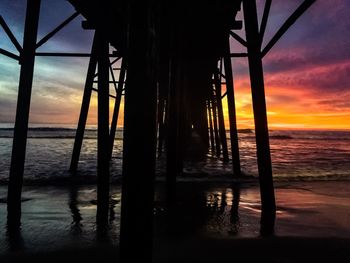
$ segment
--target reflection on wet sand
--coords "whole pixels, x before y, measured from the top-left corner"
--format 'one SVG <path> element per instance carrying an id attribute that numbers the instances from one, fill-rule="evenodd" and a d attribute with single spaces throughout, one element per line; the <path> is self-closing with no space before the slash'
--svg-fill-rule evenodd
<path id="1" fill-rule="evenodd" d="M 78 186 L 73 185 L 70 187 L 69 200 L 69 207 L 72 216 L 71 231 L 73 235 L 77 235 L 81 234 L 82 230 L 82 223 L 81 225 L 82 217 L 80 211 L 77 204 L 78 204 L 77 198 L 78 200 L 78 192 L 79 190 Z"/>
<path id="2" fill-rule="evenodd" d="M 10 252 L 12 252 L 21 251 L 25 249 L 24 241 L 22 237 L 21 231 L 20 229 L 14 230 L 10 230 L 8 227 L 6 233 L 6 239 L 9 253 Z"/>
<path id="3" fill-rule="evenodd" d="M 109 212 L 109 223 L 111 223 L 116 219 L 115 212 L 115 203 L 111 202 L 113 201 L 111 200 Z"/>
<path id="4" fill-rule="evenodd" d="M 119 233 L 120 205 L 121 192 L 119 188 L 114 189 L 110 199 L 109 212 L 109 225 L 104 227 L 96 225 L 96 201 L 96 192 L 94 187 L 88 187 L 73 185 L 68 188 L 54 189 L 42 189 L 31 202 L 28 202 L 27 211 L 36 211 L 36 213 L 24 213 L 23 223 L 31 222 L 33 231 L 44 233 L 32 236 L 32 232 L 25 231 L 21 233 L 8 233 L 6 243 L 8 250 L 24 248 L 24 243 L 31 248 L 34 244 L 38 247 L 46 245 L 53 249 L 61 242 L 62 246 L 66 244 L 77 246 L 93 245 L 101 243 L 108 244 L 118 244 Z M 155 205 L 155 235 L 159 237 L 186 237 L 207 235 L 232 236 L 251 236 L 256 234 L 255 227 L 258 223 L 259 213 L 250 210 L 245 207 L 258 205 L 258 197 L 257 192 L 243 187 L 243 193 L 241 186 L 237 184 L 226 184 L 216 187 L 207 184 L 195 183 L 180 183 L 176 205 L 172 210 L 167 209 L 165 196 L 160 189 L 165 185 L 159 184 Z M 55 241 L 49 244 L 45 241 L 51 230 Z M 40 213 L 59 213 L 54 217 L 43 217 Z M 61 209 L 59 204 L 64 204 Z M 70 211 L 65 214 L 65 210 Z"/>
<path id="5" fill-rule="evenodd" d="M 239 209 L 240 195 L 241 192 L 240 187 L 239 185 L 233 185 L 232 188 L 232 204 L 230 212 L 230 216 L 231 228 L 229 233 L 234 235 L 238 234 L 239 229 L 240 225 Z"/>
<path id="6" fill-rule="evenodd" d="M 79 206 L 79 191 L 80 189 L 78 185 L 71 185 L 70 187 L 68 203 L 69 209 L 71 213 L 72 218 L 71 229 L 71 234 L 74 236 L 78 236 L 83 235 L 83 224 L 81 223 L 83 220 Z M 112 239 L 112 235 L 114 235 L 109 232 L 116 229 L 112 229 L 112 225 L 116 219 L 116 211 L 115 213 L 116 206 L 119 202 L 118 197 L 120 198 L 120 194 L 112 195 L 110 199 L 109 212 L 109 224 L 107 225 L 95 224 L 96 234 L 95 238 L 97 243 L 111 244 L 114 243 Z M 84 209 L 96 209 L 96 204 L 97 204 L 96 200 L 90 200 L 88 206 L 84 205 Z M 87 202 L 81 201 L 83 203 Z"/>
<path id="7" fill-rule="evenodd" d="M 179 236 L 202 235 L 221 234 L 230 236 L 239 234 L 240 224 L 239 207 L 241 190 L 240 185 L 235 184 L 212 188 L 204 184 L 199 184 L 185 183 L 180 185 L 181 191 L 178 191 L 176 205 L 170 209 L 166 207 L 165 202 L 166 199 L 159 190 L 156 196 L 155 217 L 155 225 L 156 235 Z"/>
<path id="8" fill-rule="evenodd" d="M 230 235 L 237 235 L 239 231 L 240 223 L 239 216 L 240 188 L 240 184 L 232 184 L 229 188 L 225 188 L 220 191 L 209 191 L 206 193 L 207 197 L 207 205 L 210 209 L 211 212 L 207 228 L 210 230 L 217 232 L 226 232 Z"/>
<path id="9" fill-rule="evenodd" d="M 121 192 L 119 187 L 113 189 L 109 211 L 109 227 L 104 229 L 96 227 L 96 202 L 90 202 L 96 198 L 96 188 L 89 185 L 69 188 L 61 188 L 43 187 L 35 191 L 31 188 L 26 189 L 25 196 L 30 196 L 31 200 L 25 203 L 21 231 L 6 231 L 6 206 L 0 204 L 0 252 L 0 263 L 7 262 L 2 259 L 7 255 L 34 254 L 47 253 L 68 247 L 72 247 L 72 254 L 76 257 L 76 251 L 80 249 L 87 253 L 92 252 L 85 248 L 96 247 L 112 247 L 111 252 L 116 253 L 119 241 L 120 202 Z M 158 184 L 155 206 L 155 232 L 156 238 L 161 244 L 175 240 L 174 244 L 181 244 L 178 240 L 189 240 L 205 238 L 215 238 L 215 245 L 218 240 L 229 240 L 235 242 L 233 247 L 240 246 L 248 239 L 255 243 L 265 239 L 259 238 L 259 227 L 260 207 L 258 187 L 251 184 L 225 184 L 217 185 L 187 182 L 178 184 L 178 197 L 175 208 L 171 213 L 166 208 L 165 196 L 160 189 L 165 189 L 164 185 Z M 276 236 L 276 241 L 283 237 L 306 237 L 310 238 L 335 237 L 349 238 L 350 234 L 349 229 L 349 200 L 350 187 L 348 183 L 330 182 L 311 183 L 281 184 L 277 186 L 276 194 L 278 202 Z"/>

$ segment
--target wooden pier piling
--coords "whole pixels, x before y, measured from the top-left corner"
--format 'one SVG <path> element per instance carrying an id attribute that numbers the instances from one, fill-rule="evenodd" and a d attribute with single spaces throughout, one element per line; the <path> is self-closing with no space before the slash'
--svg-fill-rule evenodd
<path id="1" fill-rule="evenodd" d="M 215 89 L 215 94 L 217 109 L 219 126 L 219 130 L 220 140 L 222 148 L 223 162 L 228 162 L 229 161 L 227 143 L 226 131 L 225 126 L 223 110 L 221 94 L 221 82 L 217 72 L 214 73 Z"/>
<path id="2" fill-rule="evenodd" d="M 97 153 L 97 210 L 96 221 L 99 226 L 108 225 L 109 199 L 109 191 L 110 177 L 109 166 L 110 158 L 109 151 L 110 153 L 109 132 L 109 68 L 110 64 L 109 57 L 109 44 L 103 30 L 98 27 L 96 31 L 97 43 L 98 78 L 98 108 Z"/>
<path id="3" fill-rule="evenodd" d="M 212 96 L 211 102 L 213 117 L 214 130 L 215 146 L 216 156 L 219 157 L 220 157 L 221 153 L 221 146 L 219 134 L 218 123 L 217 107 L 217 103 L 215 98 L 213 94 Z"/>
<path id="4" fill-rule="evenodd" d="M 92 46 L 91 53 L 86 78 L 83 96 L 81 107 L 78 124 L 75 137 L 72 155 L 70 166 L 70 171 L 75 172 L 77 171 L 83 140 L 86 125 L 91 98 L 94 79 L 95 77 L 95 73 L 97 65 L 97 40 L 95 35 Z"/>
<path id="5" fill-rule="evenodd" d="M 215 150 L 214 133 L 213 127 L 212 112 L 210 102 L 210 100 L 207 100 L 207 110 L 208 114 L 209 128 L 210 145 L 212 154 L 213 154 Z"/>
<path id="6" fill-rule="evenodd" d="M 111 159 L 112 156 L 115 137 L 116 132 L 117 128 L 117 124 L 119 115 L 120 107 L 122 96 L 123 90 L 125 86 L 124 84 L 125 80 L 127 63 L 125 58 L 122 59 L 121 67 L 119 75 L 119 80 L 117 86 L 116 93 L 116 97 L 114 107 L 112 120 L 111 125 L 109 140 L 110 141 L 109 158 Z"/>
<path id="7" fill-rule="evenodd" d="M 168 207 L 172 207 L 174 205 L 176 198 L 176 181 L 177 175 L 179 171 L 179 166 L 181 166 L 182 160 L 180 145 L 181 141 L 180 130 L 180 120 L 181 122 L 180 113 L 180 103 L 181 97 L 180 90 L 181 72 L 179 72 L 179 57 L 175 58 L 176 57 L 172 58 L 170 68 L 169 67 L 170 83 L 168 97 L 167 102 L 168 100 L 167 110 L 168 114 L 167 119 L 167 133 L 166 146 L 167 150 L 166 155 L 166 182 L 167 204 Z"/>
<path id="8" fill-rule="evenodd" d="M 233 169 L 233 174 L 237 177 L 241 176 L 241 171 L 240 158 L 238 138 L 237 121 L 236 114 L 235 97 L 234 93 L 233 76 L 232 70 L 231 59 L 229 55 L 230 53 L 230 46 L 228 40 L 227 43 L 224 60 L 224 65 L 226 85 L 227 98 L 227 102 L 229 117 L 229 126 L 231 149 L 231 153 Z"/>
<path id="9" fill-rule="evenodd" d="M 272 174 L 272 166 L 271 161 L 266 106 L 264 84 L 264 77 L 262 63 L 262 57 L 260 47 L 260 37 L 258 27 L 257 12 L 255 0 L 243 0 L 243 10 L 245 22 L 248 56 L 253 106 L 255 129 L 257 153 L 260 188 L 262 209 L 261 222 L 261 232 L 265 234 L 269 234 L 273 231 L 274 227 L 276 210 L 274 190 Z"/>
<path id="10" fill-rule="evenodd" d="M 153 230 L 153 212 L 156 147 L 157 103 L 157 84 L 155 78 L 156 56 L 153 52 L 155 43 L 150 29 L 155 30 L 154 20 L 148 7 L 149 1 L 129 1 L 130 16 L 128 23 L 128 44 L 126 58 L 128 62 L 128 78 L 125 93 L 123 172 L 121 214 L 120 247 L 121 263 L 138 262 L 152 263 Z"/>
<path id="11" fill-rule="evenodd" d="M 23 47 L 21 54 L 20 62 L 21 66 L 18 92 L 16 117 L 14 129 L 13 144 L 10 169 L 8 191 L 8 196 L 7 209 L 8 213 L 7 222 L 8 229 L 16 229 L 20 227 L 21 219 L 21 197 L 25 159 L 27 139 L 28 125 L 30 107 L 33 78 L 36 46 L 41 0 L 27 0 L 27 10 L 26 12 Z"/>
<path id="12" fill-rule="evenodd" d="M 158 108 L 158 115 L 157 119 L 158 125 L 158 156 L 162 156 L 161 155 L 163 151 L 163 146 L 165 131 L 165 111 L 164 109 L 166 108 L 165 103 L 165 99 L 161 97 L 159 97 Z"/>

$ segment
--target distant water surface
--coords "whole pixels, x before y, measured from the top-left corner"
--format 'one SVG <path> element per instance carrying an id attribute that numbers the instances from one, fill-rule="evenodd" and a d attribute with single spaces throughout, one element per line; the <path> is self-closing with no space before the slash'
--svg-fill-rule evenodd
<path id="1" fill-rule="evenodd" d="M 327 180 L 350 179 L 350 131 L 285 131 L 271 130 L 270 135 L 270 140 L 274 179 L 279 180 Z M 49 125 L 34 125 L 29 128 L 25 172 L 25 181 L 33 183 L 50 182 L 54 183 L 65 182 L 70 175 L 68 171 L 74 141 L 75 131 L 75 126 Z M 217 158 L 209 152 L 206 160 L 199 162 L 185 162 L 184 177 L 189 176 L 198 180 L 217 180 L 230 178 L 232 163 L 223 163 L 221 158 Z M 97 148 L 96 133 L 96 127 L 88 126 L 86 130 L 79 165 L 79 171 L 77 176 L 85 182 L 94 181 L 96 177 L 96 154 Z M 257 177 L 255 135 L 252 130 L 246 129 L 239 132 L 239 144 L 242 169 L 246 175 Z M 7 182 L 8 174 L 10 164 L 13 130 L 12 125 L 1 124 L 0 129 L 0 182 Z M 122 156 L 122 130 L 118 130 L 116 136 L 111 167 L 112 180 L 118 180 L 121 174 Z M 165 160 L 162 156 L 157 163 L 157 171 L 160 175 L 165 170 Z"/>

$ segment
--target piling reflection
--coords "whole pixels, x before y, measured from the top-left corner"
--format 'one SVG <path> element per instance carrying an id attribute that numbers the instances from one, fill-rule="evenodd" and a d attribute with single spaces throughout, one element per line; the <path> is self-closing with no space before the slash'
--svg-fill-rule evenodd
<path id="1" fill-rule="evenodd" d="M 118 194 L 111 194 L 109 198 L 109 204 L 108 219 L 107 223 L 97 223 L 96 221 L 96 240 L 97 244 L 100 244 L 111 245 L 115 243 L 117 237 L 115 232 L 119 232 L 116 229 L 118 222 L 119 217 L 117 215 L 118 208 L 117 208 L 120 201 L 121 196 L 119 192 Z"/>
<path id="2" fill-rule="evenodd" d="M 220 232 L 224 234 L 235 235 L 239 234 L 240 223 L 239 212 L 240 192 L 240 188 L 239 184 L 232 184 L 232 186 L 224 189 L 220 191 L 207 191 L 207 203 L 208 211 L 210 211 L 206 228 L 209 231 Z"/>
<path id="3" fill-rule="evenodd" d="M 115 209 L 117 202 L 113 199 L 110 200 L 109 216 L 109 222 L 111 225 L 116 218 L 115 213 Z"/>
<path id="4" fill-rule="evenodd" d="M 72 216 L 71 231 L 73 235 L 77 235 L 81 234 L 82 230 L 82 223 L 81 225 L 82 217 L 80 211 L 78 207 L 78 193 L 79 189 L 77 185 L 71 185 L 70 189 L 69 198 L 69 207 Z"/>
<path id="5" fill-rule="evenodd" d="M 233 184 L 232 187 L 232 202 L 231 206 L 230 215 L 231 228 L 229 232 L 233 235 L 237 235 L 238 234 L 240 225 L 239 208 L 240 199 L 241 191 L 239 184 Z"/>
<path id="6" fill-rule="evenodd" d="M 163 230 L 167 236 L 191 235 L 196 234 L 204 235 L 209 234 L 238 235 L 240 230 L 240 221 L 239 208 L 241 196 L 241 192 L 240 185 L 238 184 L 213 188 L 209 188 L 205 185 L 188 184 L 184 184 L 178 187 L 182 190 L 178 192 L 176 204 L 172 209 L 161 205 L 161 196 L 156 196 L 155 219 L 155 224 L 158 235 Z"/>
<path id="7" fill-rule="evenodd" d="M 99 245 L 103 244 L 104 245 L 109 245 L 113 244 L 113 240 L 112 225 L 110 224 L 96 224 L 96 244 Z"/>
<path id="8" fill-rule="evenodd" d="M 22 237 L 21 230 L 20 228 L 15 229 L 9 228 L 7 226 L 6 235 L 6 239 L 8 247 L 8 251 L 11 252 L 21 251 L 25 248 L 24 241 Z"/>
<path id="9" fill-rule="evenodd" d="M 227 204 L 227 200 L 226 189 L 222 191 L 221 197 L 221 201 L 218 213 L 221 215 L 225 213 L 225 211 Z"/>

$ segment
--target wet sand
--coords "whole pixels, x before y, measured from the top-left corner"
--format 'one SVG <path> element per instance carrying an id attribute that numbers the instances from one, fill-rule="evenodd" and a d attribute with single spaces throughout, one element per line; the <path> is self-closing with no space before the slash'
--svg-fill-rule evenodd
<path id="1" fill-rule="evenodd" d="M 218 262 L 230 259 L 260 260 L 265 259 L 271 262 L 342 262 L 350 262 L 350 181 L 325 181 L 323 182 L 276 182 L 277 216 L 275 234 L 268 238 L 260 236 L 259 222 L 260 218 L 259 191 L 257 184 L 252 182 L 231 185 L 227 183 L 199 183 L 183 182 L 178 184 L 178 193 L 176 210 L 170 215 L 164 205 L 163 185 L 158 183 L 155 201 L 155 235 L 154 262 Z M 96 206 L 96 190 L 94 186 L 60 187 L 31 187 L 24 187 L 22 225 L 21 232 L 9 235 L 6 231 L 6 203 L 0 203 L 0 262 L 36 262 L 40 261 L 61 262 L 110 262 L 117 259 L 119 236 L 120 204 L 120 186 L 113 186 L 109 229 L 105 231 L 96 228 L 95 220 Z M 6 187 L 0 187 L 0 198 L 6 197 Z"/>

